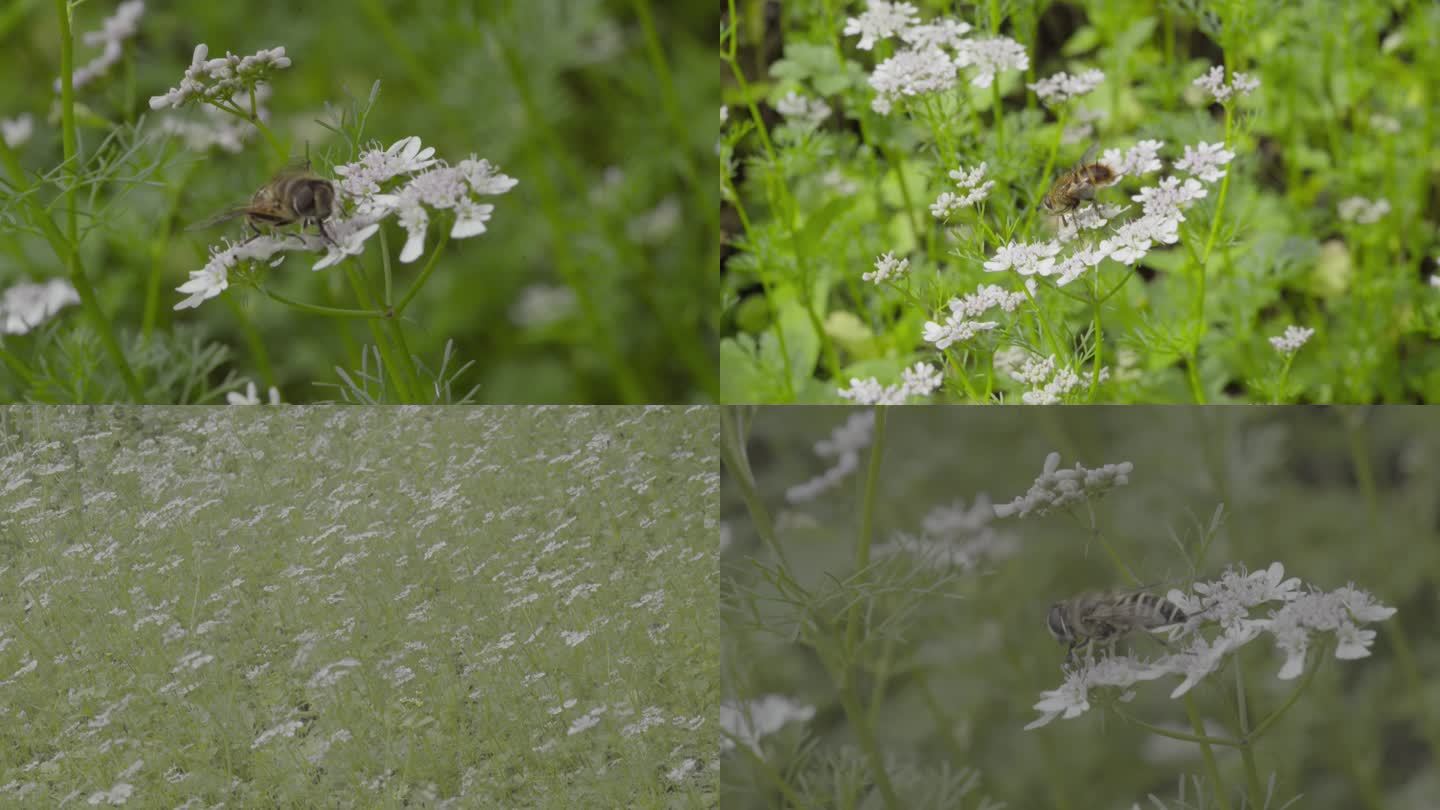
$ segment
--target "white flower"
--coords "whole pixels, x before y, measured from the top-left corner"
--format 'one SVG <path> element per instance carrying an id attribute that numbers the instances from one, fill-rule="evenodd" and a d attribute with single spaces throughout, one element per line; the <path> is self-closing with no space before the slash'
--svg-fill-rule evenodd
<path id="1" fill-rule="evenodd" d="M 1054 369 L 1053 375 L 1038 388 L 1022 394 L 1022 403 L 1029 405 L 1051 405 L 1060 403 L 1065 395 L 1082 386 L 1084 381 L 1077 372 L 1069 368 Z M 1098 376 L 1102 382 L 1109 378 L 1109 367 L 1102 367 Z M 1030 367 L 1030 376 L 1036 376 L 1041 372 L 1038 368 Z M 1048 358 L 1048 366 L 1053 369 L 1054 355 Z"/>
<path id="2" fill-rule="evenodd" d="M 1216 65 L 1206 74 L 1194 80 L 1193 84 L 1209 92 L 1216 102 L 1223 103 L 1230 99 L 1233 94 L 1237 97 L 1248 95 L 1259 87 L 1259 81 L 1245 73 L 1234 73 L 1230 84 L 1226 85 L 1224 81 L 1224 66 Z"/>
<path id="3" fill-rule="evenodd" d="M 100 30 L 87 32 L 82 35 L 82 40 L 86 45 L 102 47 L 102 53 L 90 62 L 73 70 L 72 77 L 72 87 L 80 88 L 106 73 L 122 56 L 124 42 L 135 35 L 138 30 L 138 22 L 144 11 L 144 0 L 128 0 L 116 7 L 115 13 L 103 21 Z M 58 77 L 53 84 L 55 92 L 60 92 L 61 84 Z"/>
<path id="4" fill-rule="evenodd" d="M 1282 354 L 1292 354 L 1298 351 L 1314 333 L 1314 328 L 1292 326 L 1287 327 L 1282 335 L 1269 338 L 1269 340 L 1276 351 Z"/>
<path id="5" fill-rule="evenodd" d="M 1060 218 L 1060 223 L 1056 238 L 1063 243 L 1073 241 L 1082 230 L 1096 230 L 1102 228 L 1114 217 L 1126 209 L 1119 206 L 1108 204 L 1087 204 Z"/>
<path id="6" fill-rule="evenodd" d="M 436 150 L 432 147 L 422 148 L 420 137 L 410 136 L 393 143 L 387 150 L 372 148 L 362 153 L 357 161 L 347 164 L 337 165 L 334 170 L 339 178 L 339 186 L 343 194 L 362 207 L 374 205 L 373 197 L 380 193 L 382 185 L 394 178 L 404 174 L 411 174 L 428 168 L 438 162 L 433 156 Z"/>
<path id="7" fill-rule="evenodd" d="M 930 320 L 924 324 L 922 336 L 925 341 L 936 345 L 936 349 L 943 350 L 956 343 L 964 343 L 980 333 L 998 328 L 999 322 L 970 320 L 960 315 L 950 315 L 943 325 Z"/>
<path id="8" fill-rule="evenodd" d="M 205 300 L 217 296 L 228 287 L 228 270 L 242 261 L 270 261 L 276 254 L 286 251 L 315 249 L 311 240 L 320 240 L 318 236 L 292 234 L 288 236 L 262 235 L 237 243 L 223 242 L 224 248 L 218 249 L 212 248 L 210 259 L 201 270 L 191 272 L 188 282 L 175 289 L 190 296 L 174 306 L 176 310 L 196 307 Z"/>
<path id="9" fill-rule="evenodd" d="M 824 101 L 819 99 L 811 100 L 798 94 L 792 90 L 776 104 L 776 110 L 787 119 L 812 126 L 816 126 L 824 122 L 831 114 L 831 109 Z"/>
<path id="10" fill-rule="evenodd" d="M 897 278 L 907 272 L 909 267 L 908 259 L 896 259 L 890 251 L 875 260 L 875 270 L 871 272 L 866 272 L 861 275 L 863 280 L 879 284 L 891 278 Z"/>
<path id="11" fill-rule="evenodd" d="M 967 39 L 959 43 L 954 63 L 958 67 L 973 67 L 977 69 L 976 75 L 971 79 L 972 85 L 979 87 L 989 87 L 993 83 L 996 73 L 1002 70 L 1025 71 L 1029 66 L 1029 59 L 1022 45 L 1016 41 L 1007 37 L 997 37 L 989 39 Z"/>
<path id="12" fill-rule="evenodd" d="M 234 405 L 260 405 L 257 388 L 253 381 L 247 381 L 246 393 L 232 392 L 227 393 L 227 404 Z M 269 402 L 272 406 L 281 404 L 278 388 L 271 386 L 268 391 Z"/>
<path id="13" fill-rule="evenodd" d="M 1193 178 L 1186 179 L 1182 185 L 1178 177 L 1163 177 L 1157 186 L 1142 187 L 1131 199 L 1142 204 L 1143 215 L 1158 220 L 1174 219 L 1176 222 L 1185 220 L 1182 211 L 1193 202 L 1206 196 L 1208 192 L 1199 181 Z"/>
<path id="14" fill-rule="evenodd" d="M 311 249 L 318 249 L 323 246 L 328 253 L 312 266 L 312 270 L 317 271 L 337 264 L 347 256 L 358 255 L 363 252 L 365 243 L 378 231 L 380 226 L 374 217 L 357 216 L 346 220 L 332 220 L 327 223 L 326 229 L 330 236 L 330 241 L 325 241 L 320 236 L 306 235 L 307 242 Z"/>
<path id="15" fill-rule="evenodd" d="M 972 28 L 969 24 L 949 17 L 942 17 L 925 24 L 912 24 L 900 31 L 900 38 L 914 48 L 943 47 L 954 49 L 958 48 L 963 38 Z"/>
<path id="16" fill-rule="evenodd" d="M 1007 504 L 995 505 L 996 517 L 1043 515 L 1054 509 L 1063 508 L 1080 501 L 1099 498 L 1115 487 L 1128 484 L 1128 476 L 1133 470 L 1133 464 L 1126 462 L 1105 465 L 1099 468 L 1088 469 L 1077 463 L 1073 469 L 1059 469 L 1060 454 L 1052 452 L 1047 456 L 1041 474 L 1024 496 L 1017 497 Z"/>
<path id="17" fill-rule="evenodd" d="M 1103 242 L 1098 246 L 1083 246 L 1061 261 L 1056 267 L 1056 286 L 1063 286 L 1076 280 L 1089 269 L 1096 266 L 1110 254 Z"/>
<path id="18" fill-rule="evenodd" d="M 1338 212 L 1341 219 L 1345 221 L 1352 221 L 1364 224 L 1373 224 L 1390 212 L 1391 208 L 1388 200 L 1382 198 L 1372 202 L 1365 198 L 1356 196 L 1341 200 L 1338 205 Z"/>
<path id="19" fill-rule="evenodd" d="M 897 405 L 904 404 L 908 395 L 906 388 L 900 385 L 882 386 L 874 376 L 863 380 L 856 378 L 851 379 L 849 388 L 837 389 L 838 396 L 860 405 Z"/>
<path id="20" fill-rule="evenodd" d="M 414 177 L 394 195 L 378 194 L 371 197 L 375 207 L 383 211 L 397 210 L 399 223 L 407 230 L 407 238 L 399 257 L 402 263 L 413 262 L 421 255 L 430 218 L 429 209 L 450 209 L 455 211 L 456 219 L 449 236 L 458 239 L 485 233 L 485 225 L 494 209 L 493 205 L 479 203 L 472 199 L 473 195 L 503 194 L 515 186 L 516 180 L 495 170 L 487 160 L 476 160 L 473 156 L 454 167 L 440 165 L 431 167 Z"/>
<path id="21" fill-rule="evenodd" d="M 798 703 L 780 695 L 768 695 L 757 700 L 737 703 L 733 701 L 723 702 L 720 708 L 720 725 L 723 732 L 720 743 L 722 753 L 734 749 L 736 740 L 760 754 L 759 741 L 792 722 L 806 722 L 815 715 L 815 707 Z"/>
<path id="22" fill-rule="evenodd" d="M 1151 245 L 1150 230 L 1152 223 L 1143 217 L 1126 223 L 1117 229 L 1113 237 L 1102 241 L 1100 251 L 1112 259 L 1122 264 L 1133 265 L 1147 254 Z"/>
<path id="23" fill-rule="evenodd" d="M 1300 595 L 1274 614 L 1267 629 L 1275 638 L 1277 646 L 1286 654 L 1286 661 L 1277 676 L 1283 680 L 1293 679 L 1302 673 L 1311 632 L 1334 632 L 1337 640 L 1336 658 L 1345 660 L 1367 657 L 1375 635 L 1374 631 L 1361 629 L 1358 625 L 1389 618 L 1396 610 L 1375 603 L 1370 595 L 1350 585 L 1332 592 L 1314 591 Z"/>
<path id="24" fill-rule="evenodd" d="M 28 141 L 33 133 L 33 116 L 27 112 L 11 119 L 0 119 L 0 135 L 8 146 L 12 148 L 18 147 Z"/>
<path id="25" fill-rule="evenodd" d="M 878 95 L 872 102 L 872 110 L 885 116 L 891 112 L 893 102 L 901 98 L 946 91 L 956 85 L 957 67 L 950 57 L 937 47 L 918 50 L 904 50 L 876 66 L 869 79 L 869 83 Z"/>
<path id="26" fill-rule="evenodd" d="M 1158 152 L 1164 145 L 1164 141 L 1154 140 L 1142 140 L 1133 146 L 1123 154 L 1117 149 L 1108 149 L 1103 153 L 1100 161 L 1114 170 L 1120 175 L 1141 175 L 1160 170 L 1164 166 L 1158 157 Z"/>
<path id="27" fill-rule="evenodd" d="M 1055 106 L 1081 95 L 1087 94 L 1095 89 L 1104 78 L 1103 71 L 1093 69 L 1074 76 L 1062 71 L 1051 76 L 1028 85 L 1047 106 Z"/>
<path id="28" fill-rule="evenodd" d="M 1038 274 L 1044 276 L 1049 275 L 1055 263 L 1055 256 L 1059 251 L 1061 246 L 1058 241 L 1035 243 L 1017 243 L 1012 241 L 997 250 L 993 259 L 984 263 L 984 269 L 988 272 L 1001 272 L 1012 269 L 1022 276 Z"/>
<path id="29" fill-rule="evenodd" d="M 19 282 L 6 289 L 0 297 L 0 334 L 25 334 L 49 319 L 61 309 L 68 305 L 81 303 L 76 289 L 67 280 L 57 278 L 43 283 Z"/>
<path id="30" fill-rule="evenodd" d="M 253 91 L 262 82 L 267 81 L 273 72 L 290 66 L 291 60 L 286 56 L 284 46 L 262 51 L 243 57 L 228 53 L 224 57 L 207 60 L 208 46 L 202 43 L 195 48 L 191 63 L 178 86 L 169 90 L 165 95 L 151 97 L 149 104 L 152 109 L 177 108 L 197 99 L 203 102 L 224 102 L 243 92 Z"/>
<path id="31" fill-rule="evenodd" d="M 1164 675 L 1165 671 L 1143 661 L 1127 656 L 1108 656 L 1096 661 L 1086 662 L 1078 668 L 1068 670 L 1064 681 L 1059 689 L 1042 692 L 1042 699 L 1033 707 L 1043 715 L 1023 728 L 1030 730 L 1046 725 L 1056 718 L 1071 719 L 1089 710 L 1088 689 L 1099 687 L 1127 690 L 1137 682 L 1153 680 Z M 1120 699 L 1129 699 L 1125 694 Z"/>
<path id="32" fill-rule="evenodd" d="M 995 183 L 984 179 L 987 166 L 983 161 L 973 169 L 967 170 L 963 168 L 952 170 L 947 175 L 956 182 L 958 188 L 968 191 L 963 197 L 947 191 L 942 194 L 930 208 L 932 215 L 939 219 L 946 219 L 956 211 L 970 206 L 987 198 Z"/>
<path id="33" fill-rule="evenodd" d="M 928 363 L 918 362 L 913 366 L 902 371 L 902 385 L 908 396 L 928 396 L 940 387 L 942 380 L 942 375 L 938 368 Z"/>
<path id="34" fill-rule="evenodd" d="M 121 782 L 114 785 L 107 790 L 93 793 L 87 798 L 87 804 L 94 805 L 105 803 L 113 806 L 124 805 L 133 794 L 134 789 L 131 784 Z"/>
<path id="35" fill-rule="evenodd" d="M 1193 150 L 1188 144 L 1184 148 L 1184 157 L 1175 163 L 1175 168 L 1192 174 L 1207 182 L 1213 182 L 1224 176 L 1225 172 L 1221 167 L 1229 163 L 1235 157 L 1235 153 L 1224 148 L 1224 143 L 1210 143 L 1200 142 Z"/>
<path id="36" fill-rule="evenodd" d="M 905 2 L 890 3 L 879 0 L 870 0 L 865 11 L 858 17 L 847 18 L 843 34 L 849 36 L 859 34 L 861 38 L 857 46 L 860 50 L 871 50 L 877 41 L 887 39 L 916 21 L 919 11 L 913 4 Z"/>

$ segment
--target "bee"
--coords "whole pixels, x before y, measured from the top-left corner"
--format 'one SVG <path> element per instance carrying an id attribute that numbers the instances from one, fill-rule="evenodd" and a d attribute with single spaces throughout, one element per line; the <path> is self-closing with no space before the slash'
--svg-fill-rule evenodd
<path id="1" fill-rule="evenodd" d="M 1067 660 L 1073 660 L 1076 648 L 1099 642 L 1113 642 L 1136 630 L 1150 630 L 1187 621 L 1188 617 L 1185 612 L 1166 598 L 1144 591 L 1120 592 L 1097 592 L 1092 591 L 1052 604 L 1047 621 L 1049 632 L 1057 641 L 1069 644 Z"/>
<path id="2" fill-rule="evenodd" d="M 308 162 L 289 167 L 278 173 L 254 193 L 248 204 L 223 211 L 191 226 L 187 230 L 200 230 L 243 215 L 253 232 L 251 239 L 260 235 L 262 226 L 276 228 L 299 222 L 302 228 L 313 223 L 327 242 L 335 244 L 323 222 L 335 212 L 336 191 L 332 183 L 311 171 Z"/>
<path id="3" fill-rule="evenodd" d="M 1091 162 L 1098 145 L 1092 145 L 1078 164 L 1061 175 L 1042 199 L 1042 206 L 1050 213 L 1064 216 L 1078 209 L 1082 202 L 1094 200 L 1096 189 L 1115 183 L 1120 173 L 1105 163 Z"/>

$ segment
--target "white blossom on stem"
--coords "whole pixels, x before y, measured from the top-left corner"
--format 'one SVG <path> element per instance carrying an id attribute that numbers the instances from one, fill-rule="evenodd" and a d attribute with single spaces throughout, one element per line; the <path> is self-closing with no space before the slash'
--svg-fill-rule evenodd
<path id="1" fill-rule="evenodd" d="M 1294 354 L 1313 336 L 1315 329 L 1306 327 L 1300 327 L 1292 325 L 1287 327 L 1282 335 L 1269 338 L 1270 342 L 1276 351 L 1284 355 Z"/>
<path id="2" fill-rule="evenodd" d="M 875 67 L 868 80 L 871 87 L 877 94 L 871 105 L 873 110 L 882 115 L 887 115 L 891 112 L 894 102 L 903 98 L 947 91 L 955 86 L 957 77 L 957 66 L 948 54 L 939 48 L 932 47 L 916 50 L 904 50 L 885 60 Z"/>
<path id="3" fill-rule="evenodd" d="M 195 48 L 191 63 L 178 86 L 169 90 L 165 95 L 150 97 L 150 107 L 157 110 L 169 107 L 179 108 L 193 101 L 210 102 L 226 102 L 242 92 L 251 92 L 262 82 L 266 82 L 275 71 L 289 67 L 292 61 L 286 56 L 284 46 L 262 51 L 243 57 L 228 53 L 223 57 L 207 60 L 208 46 L 202 43 Z"/>
<path id="4" fill-rule="evenodd" d="M 1233 73 L 1229 85 L 1224 82 L 1225 70 L 1222 65 L 1214 65 L 1208 73 L 1194 80 L 1193 84 L 1209 92 L 1216 102 L 1224 104 L 1233 96 L 1238 98 L 1249 94 L 1259 87 L 1259 81 L 1248 74 L 1242 73 Z"/>
<path id="5" fill-rule="evenodd" d="M 846 18 L 843 32 L 845 36 L 861 35 L 857 47 L 862 50 L 871 50 L 877 41 L 888 39 L 914 23 L 918 17 L 918 9 L 913 4 L 906 2 L 885 2 L 881 0 L 870 0 L 865 11 L 857 17 Z"/>
<path id="6" fill-rule="evenodd" d="M 65 306 L 81 303 L 78 293 L 68 280 L 57 278 L 43 283 L 33 283 L 21 281 L 6 288 L 0 296 L 0 334 L 24 335 L 49 319 Z"/>
<path id="7" fill-rule="evenodd" d="M 908 272 L 909 266 L 908 259 L 897 259 L 891 251 L 876 258 L 874 265 L 874 271 L 862 273 L 863 281 L 873 282 L 877 285 L 892 278 L 897 278 Z"/>
<path id="8" fill-rule="evenodd" d="M 1101 70 L 1091 69 L 1077 75 L 1072 75 L 1062 71 L 1044 79 L 1027 85 L 1047 106 L 1056 106 L 1079 96 L 1090 93 L 1104 80 L 1104 74 Z"/>
<path id="9" fill-rule="evenodd" d="M 103 21 L 100 30 L 85 32 L 81 38 L 86 45 L 102 47 L 102 52 L 89 62 L 74 69 L 72 76 L 72 86 L 78 89 L 104 75 L 122 56 L 124 42 L 137 34 L 139 21 L 144 12 L 145 5 L 143 0 L 127 0 L 116 7 L 115 13 Z M 55 92 L 61 92 L 61 81 L 57 78 L 53 84 Z"/>
<path id="10" fill-rule="evenodd" d="M 1024 496 L 1017 497 L 1007 504 L 996 504 L 995 511 L 997 517 L 1044 515 L 1053 510 L 1063 508 L 1082 501 L 1100 498 L 1112 489 L 1129 483 L 1128 475 L 1134 470 L 1131 462 L 1122 462 L 1091 469 L 1077 463 L 1073 469 L 1059 469 L 1060 454 L 1053 452 L 1046 457 L 1041 474 Z"/>
<path id="11" fill-rule="evenodd" d="M 1229 163 L 1236 156 L 1233 151 L 1225 149 L 1223 143 L 1210 143 L 1200 142 L 1193 148 L 1186 144 L 1183 158 L 1175 163 L 1175 168 L 1192 174 L 1206 182 L 1213 182 L 1224 176 L 1225 172 L 1221 167 Z"/>
<path id="12" fill-rule="evenodd" d="M 990 87 L 999 71 L 1006 70 L 1025 71 L 1029 66 L 1029 57 L 1020 43 L 1004 36 L 986 39 L 966 39 L 959 44 L 954 62 L 957 67 L 974 67 L 976 72 L 970 83 L 977 87 Z"/>

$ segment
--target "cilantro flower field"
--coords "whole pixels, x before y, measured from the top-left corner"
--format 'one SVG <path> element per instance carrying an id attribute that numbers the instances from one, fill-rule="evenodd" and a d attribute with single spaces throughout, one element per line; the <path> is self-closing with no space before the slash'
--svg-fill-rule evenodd
<path id="1" fill-rule="evenodd" d="M 722 213 L 721 398 L 727 403 L 1355 403 L 1440 401 L 1440 162 L 1436 152 L 1440 78 L 1440 7 L 1433 3 L 1088 0 L 973 3 L 797 0 L 776 7 L 728 2 L 722 19 L 720 136 Z"/>
<path id="2" fill-rule="evenodd" d="M 565 807 L 703 808 L 718 804 L 717 568 L 718 423 L 706 408 L 647 408 L 257 409 L 3 409 L 0 420 L 0 806 L 460 808 Z"/>

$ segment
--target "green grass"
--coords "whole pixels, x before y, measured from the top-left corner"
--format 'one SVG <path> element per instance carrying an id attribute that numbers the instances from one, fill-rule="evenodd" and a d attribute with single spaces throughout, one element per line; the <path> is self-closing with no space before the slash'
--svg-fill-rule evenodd
<path id="1" fill-rule="evenodd" d="M 759 408 L 747 427 L 755 493 L 748 495 L 727 446 L 721 506 L 732 541 L 721 557 L 722 687 L 725 705 L 777 695 L 814 711 L 763 738 L 756 753 L 740 746 L 722 755 L 722 806 L 736 810 L 778 806 L 976 808 L 987 798 L 1011 808 L 1279 808 L 1300 795 L 1295 807 L 1335 810 L 1432 807 L 1440 777 L 1440 690 L 1426 674 L 1440 664 L 1434 593 L 1440 560 L 1436 416 L 1424 409 L 1168 408 L 999 409 L 889 408 L 848 472 L 817 496 L 793 489 L 839 464 L 814 449 L 857 411 L 828 408 Z M 1173 674 L 1133 684 L 1134 700 L 1119 700 L 1121 690 L 1091 687 L 1088 712 L 1029 730 L 1044 692 L 1061 687 L 1066 652 L 1045 626 L 1050 604 L 1090 590 L 1185 589 L 1190 580 L 1214 581 L 1231 565 L 1262 572 L 1277 562 L 1307 585 L 1331 592 L 1351 582 L 1397 612 L 1368 626 L 1377 633 L 1368 657 L 1338 661 L 1331 635 L 1312 636 L 1303 676 L 1279 679 L 1286 658 L 1266 631 L 1177 700 L 1169 696 L 1183 679 Z M 1026 493 L 1050 452 L 1060 453 L 1060 469 L 1132 462 L 1129 483 L 1050 515 L 997 518 L 990 508 Z M 894 547 L 901 535 L 967 553 L 968 565 L 938 565 Z M 1116 647 L 1153 660 L 1168 653 L 1161 642 L 1139 633 Z M 1204 736 L 1210 748 L 1151 732 Z M 1278 603 L 1251 613 L 1264 619 Z"/>
<path id="2" fill-rule="evenodd" d="M 788 2 L 779 17 L 765 17 L 759 4 L 732 2 L 721 48 L 728 122 L 723 126 L 722 402 L 873 404 L 888 385 L 892 401 L 1127 403 L 1440 402 L 1440 301 L 1435 287 L 1440 250 L 1440 164 L 1437 159 L 1440 11 L 1433 3 L 1341 4 L 1326 2 L 1101 0 L 913 3 L 922 24 L 948 19 L 971 27 L 963 43 L 1009 38 L 1029 64 L 1000 70 L 989 86 L 967 65 L 947 87 L 882 99 L 888 68 L 911 49 L 898 36 L 882 37 L 867 51 L 846 28 L 866 7 L 865 3 Z M 1185 180 L 1185 151 L 1205 142 L 1235 153 L 1223 176 L 1207 179 L 1167 245 L 1157 241 L 1141 256 L 1114 252 L 1076 277 L 985 270 L 1006 245 L 1042 245 L 1060 240 L 1059 221 L 1041 208 L 1046 190 L 1094 144 L 1101 154 L 1159 140 L 1162 168 L 1096 191 L 1096 204 L 1130 207 L 1101 228 L 1059 247 L 1058 266 L 1083 243 L 1100 246 L 1141 214 L 1136 197 L 1168 175 Z M 943 346 L 935 335 L 956 302 L 983 284 L 1025 296 L 1018 307 L 968 316 L 990 327 Z M 931 209 L 944 193 L 964 194 L 951 175 L 983 164 L 993 186 L 983 200 L 938 217 Z M 1062 103 L 1046 104 L 1030 86 L 1061 72 L 1104 74 L 1096 88 Z M 1220 104 L 1193 82 L 1216 67 L 1258 79 L 1258 89 Z M 1313 329 L 1313 337 L 1296 352 L 1279 352 L 1269 341 L 1291 327 Z M 908 261 L 908 271 L 877 283 L 863 279 L 886 254 Z M 901 385 L 919 363 L 939 385 Z M 813 119 L 796 114 L 791 94 L 823 107 Z M 1382 205 L 1373 222 L 1355 212 L 1354 197 Z M 1043 376 L 1018 374 L 1026 361 L 1052 363 Z M 964 58 L 967 45 L 953 45 L 947 54 Z"/>
<path id="3" fill-rule="evenodd" d="M 0 16 L 1 119 L 31 114 L 35 131 L 29 141 L 0 155 L 0 291 L 25 280 L 69 280 L 83 301 L 28 335 L 5 335 L 0 347 L 0 401 L 213 403 L 247 382 L 278 387 L 285 402 L 335 400 L 402 402 L 704 402 L 717 398 L 716 197 L 714 178 L 716 80 L 708 53 L 713 13 L 696 6 L 617 0 L 397 4 L 363 0 L 341 10 L 216 3 L 150 4 L 119 60 L 102 78 L 62 95 L 51 90 L 64 52 L 78 66 L 100 53 L 81 39 L 115 9 L 113 4 L 75 3 L 69 28 L 61 28 L 61 2 L 11 4 Z M 434 216 L 421 262 L 398 262 L 406 232 L 392 219 L 353 261 L 312 273 L 315 254 L 293 253 L 280 266 L 236 267 L 228 290 L 196 309 L 174 312 L 178 286 L 207 263 L 209 247 L 242 237 L 240 223 L 199 233 L 184 230 L 213 213 L 242 203 L 287 160 L 307 155 L 326 178 L 373 142 L 384 146 L 414 135 L 452 165 L 474 154 L 520 181 L 513 191 L 498 198 L 486 234 L 437 246 L 450 214 Z M 253 133 L 239 153 L 191 150 L 165 127 L 205 120 L 199 109 L 151 111 L 149 99 L 177 86 L 198 43 L 213 57 L 283 46 L 294 64 L 272 76 L 265 137 Z"/>
<path id="4" fill-rule="evenodd" d="M 130 784 L 129 807 L 570 807 L 705 808 L 717 804 L 715 587 L 716 425 L 704 409 L 495 408 L 408 411 L 123 409 L 0 410 L 0 456 L 5 457 L 0 534 L 0 806 L 74 806 L 118 784 Z"/>

